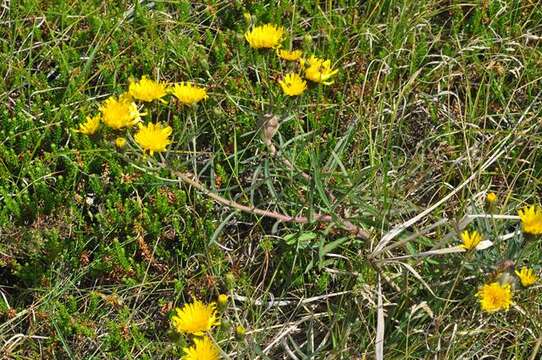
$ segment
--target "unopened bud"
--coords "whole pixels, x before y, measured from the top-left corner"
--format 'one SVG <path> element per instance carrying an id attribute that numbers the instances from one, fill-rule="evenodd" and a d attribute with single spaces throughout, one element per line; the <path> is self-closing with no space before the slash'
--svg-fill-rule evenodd
<path id="1" fill-rule="evenodd" d="M 228 302 L 228 296 L 225 294 L 220 294 L 218 297 L 218 303 L 221 308 L 226 307 Z"/>
<path id="2" fill-rule="evenodd" d="M 492 204 L 496 202 L 498 198 L 496 194 L 494 192 L 490 192 L 489 194 L 488 192 L 486 199 L 488 203 Z"/>
<path id="3" fill-rule="evenodd" d="M 240 339 L 244 338 L 246 334 L 246 330 L 242 325 L 238 325 L 235 330 L 236 332 L 236 336 L 239 340 Z"/>
<path id="4" fill-rule="evenodd" d="M 115 145 L 120 149 L 124 148 L 126 145 L 127 141 L 126 139 L 122 137 L 117 137 L 115 141 Z"/>

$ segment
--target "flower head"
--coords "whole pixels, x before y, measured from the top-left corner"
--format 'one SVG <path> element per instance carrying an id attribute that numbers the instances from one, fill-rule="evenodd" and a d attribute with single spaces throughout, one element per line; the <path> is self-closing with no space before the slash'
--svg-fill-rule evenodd
<path id="1" fill-rule="evenodd" d="M 305 69 L 305 77 L 310 80 L 314 82 L 321 83 L 325 85 L 330 85 L 334 82 L 329 79 L 339 71 L 331 69 L 331 61 L 318 58 L 312 55 L 308 60 L 302 60 L 301 62 L 302 66 L 308 65 Z"/>
<path id="2" fill-rule="evenodd" d="M 202 338 L 194 338 L 194 346 L 182 348 L 185 354 L 182 360 L 216 360 L 220 359 L 219 351 L 215 344 L 206 335 Z"/>
<path id="3" fill-rule="evenodd" d="M 281 41 L 284 34 L 284 27 L 278 27 L 272 24 L 267 24 L 265 25 L 253 27 L 250 31 L 247 31 L 244 35 L 246 39 L 249 43 L 252 48 L 260 49 L 261 48 L 275 48 L 279 46 Z"/>
<path id="4" fill-rule="evenodd" d="M 523 268 L 518 272 L 516 269 L 515 273 L 519 278 L 523 287 L 528 287 L 534 284 L 538 279 L 538 278 L 534 272 L 533 269 L 529 269 L 525 267 L 521 267 Z"/>
<path id="5" fill-rule="evenodd" d="M 170 126 L 162 127 L 161 123 L 154 124 L 150 123 L 145 126 L 140 123 L 138 132 L 135 134 L 134 138 L 137 144 L 145 151 L 149 151 L 151 156 L 156 152 L 160 152 L 165 151 L 167 145 L 171 143 L 169 137 L 172 132 L 172 128 Z"/>
<path id="6" fill-rule="evenodd" d="M 463 231 L 461 234 L 461 238 L 463 242 L 462 247 L 467 250 L 471 250 L 475 248 L 480 243 L 482 238 L 481 234 L 476 231 L 468 232 L 470 231 Z"/>
<path id="7" fill-rule="evenodd" d="M 281 58 L 288 61 L 297 61 L 301 58 L 302 54 L 302 50 L 293 50 L 291 51 L 279 49 L 277 51 L 277 55 Z"/>
<path id="8" fill-rule="evenodd" d="M 166 84 L 157 82 L 151 79 L 144 75 L 139 81 L 131 81 L 129 87 L 129 94 L 134 98 L 141 101 L 150 102 L 154 100 L 158 100 L 166 95 Z"/>
<path id="9" fill-rule="evenodd" d="M 306 90 L 307 86 L 306 81 L 301 78 L 298 74 L 294 73 L 288 73 L 283 79 L 279 81 L 279 83 L 284 93 L 289 96 L 296 96 L 302 94 Z"/>
<path id="10" fill-rule="evenodd" d="M 100 114 L 98 114 L 93 117 L 87 116 L 85 122 L 79 125 L 79 128 L 75 131 L 88 135 L 93 135 L 98 129 L 100 124 L 101 118 Z"/>
<path id="11" fill-rule="evenodd" d="M 511 288 L 509 284 L 502 285 L 497 282 L 492 283 L 483 285 L 477 294 L 479 298 L 480 303 L 482 310 L 490 313 L 495 312 L 501 310 L 508 310 L 512 302 L 512 292 Z"/>
<path id="12" fill-rule="evenodd" d="M 208 98 L 207 92 L 205 88 L 199 87 L 190 83 L 186 82 L 182 82 L 177 84 L 172 88 L 170 88 L 170 92 L 183 104 L 188 105 L 194 104 L 204 99 Z"/>
<path id="13" fill-rule="evenodd" d="M 114 129 L 118 129 L 131 126 L 139 122 L 141 114 L 138 110 L 136 104 L 133 102 L 128 94 L 124 94 L 117 98 L 113 96 L 109 97 L 100 107 L 100 109 L 104 123 L 108 126 Z"/>
<path id="14" fill-rule="evenodd" d="M 486 201 L 490 204 L 492 204 L 496 202 L 497 200 L 497 195 L 493 192 L 489 192 L 486 197 Z"/>
<path id="15" fill-rule="evenodd" d="M 122 137 L 117 137 L 115 141 L 115 145 L 119 148 L 124 148 L 127 142 L 126 138 Z"/>
<path id="16" fill-rule="evenodd" d="M 521 220 L 522 231 L 528 234 L 537 235 L 542 234 L 542 209 L 538 206 L 532 205 L 518 211 L 518 214 Z"/>
<path id="17" fill-rule="evenodd" d="M 198 300 L 197 300 L 190 304 L 185 304 L 182 309 L 177 307 L 176 314 L 172 318 L 172 324 L 179 333 L 187 333 L 199 336 L 202 336 L 205 332 L 210 331 L 212 327 L 219 324 L 216 314 L 216 304 L 212 303 L 207 305 Z"/>

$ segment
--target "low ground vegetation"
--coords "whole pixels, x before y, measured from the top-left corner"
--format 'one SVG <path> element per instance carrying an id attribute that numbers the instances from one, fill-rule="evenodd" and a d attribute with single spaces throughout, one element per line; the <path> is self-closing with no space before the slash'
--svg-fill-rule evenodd
<path id="1" fill-rule="evenodd" d="M 273 3 L 246 1 L 19 1 L 4 1 L 0 9 L 0 327 L 2 357 L 20 359 L 53 358 L 322 359 L 539 359 L 542 341 L 540 281 L 542 218 L 540 205 L 541 152 L 542 8 L 538 1 L 280 1 Z"/>

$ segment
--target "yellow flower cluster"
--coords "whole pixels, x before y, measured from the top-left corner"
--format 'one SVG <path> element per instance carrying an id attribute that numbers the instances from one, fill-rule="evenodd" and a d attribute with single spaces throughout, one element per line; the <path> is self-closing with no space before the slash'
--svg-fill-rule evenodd
<path id="1" fill-rule="evenodd" d="M 183 348 L 185 354 L 183 359 L 188 360 L 218 360 L 221 356 L 218 348 L 209 336 L 212 328 L 220 324 L 216 311 L 216 303 L 205 304 L 199 300 L 195 300 L 194 302 L 186 304 L 181 308 L 176 308 L 175 313 L 171 319 L 172 326 L 177 332 L 196 336 L 192 346 Z M 218 298 L 219 303 L 223 308 L 227 303 L 227 295 L 221 294 Z"/>
<path id="2" fill-rule="evenodd" d="M 333 84 L 331 78 L 337 74 L 338 70 L 332 68 L 330 60 L 322 59 L 312 55 L 307 59 L 303 59 L 303 52 L 300 50 L 290 50 L 280 49 L 284 33 L 284 28 L 271 24 L 265 24 L 265 25 L 253 27 L 243 35 L 251 47 L 256 49 L 271 48 L 277 49 L 276 52 L 281 59 L 288 61 L 298 61 L 301 66 L 301 70 L 304 74 L 305 79 L 325 85 L 329 85 Z M 282 90 L 288 96 L 300 96 L 307 88 L 307 83 L 303 79 L 299 73 L 292 72 L 287 74 L 278 82 Z"/>
<path id="3" fill-rule="evenodd" d="M 100 113 L 92 117 L 88 116 L 85 121 L 74 131 L 91 136 L 97 132 L 102 121 L 108 127 L 114 130 L 119 130 L 137 125 L 138 129 L 133 137 L 135 142 L 144 152 L 148 152 L 152 156 L 156 152 L 163 152 L 171 142 L 170 137 L 174 129 L 159 122 L 143 124 L 141 119 L 146 113 L 141 113 L 136 101 L 147 103 L 157 100 L 163 103 L 167 103 L 163 98 L 170 93 L 182 105 L 192 105 L 208 98 L 207 89 L 188 82 L 181 82 L 170 87 L 165 83 L 155 81 L 144 75 L 140 80 L 131 80 L 127 92 L 118 96 L 111 96 L 102 103 L 99 108 Z M 124 148 L 127 144 L 127 138 L 118 136 L 113 143 L 120 149 Z"/>
<path id="4" fill-rule="evenodd" d="M 527 267 L 523 267 L 519 270 L 512 271 L 513 267 L 513 261 L 511 266 L 506 266 L 506 270 L 499 272 L 498 281 L 483 285 L 479 290 L 477 294 L 480 304 L 482 310 L 486 312 L 491 313 L 503 310 L 508 310 L 512 303 L 513 292 L 520 284 L 524 288 L 530 287 L 538 281 L 538 277 L 533 269 Z M 518 214 L 521 221 L 521 228 L 524 233 L 533 236 L 542 235 L 542 209 L 536 205 L 531 205 L 519 210 Z M 472 250 L 477 248 L 482 241 L 482 235 L 477 231 L 463 231 L 460 236 L 462 243 L 460 246 L 466 250 Z M 486 197 L 486 201 L 491 204 L 497 202 L 497 196 L 493 193 L 489 193 Z"/>
<path id="5" fill-rule="evenodd" d="M 521 270 L 507 271 L 500 273 L 499 278 L 499 282 L 493 282 L 482 286 L 477 294 L 482 310 L 486 312 L 491 313 L 503 310 L 508 310 L 512 302 L 513 290 L 521 283 L 522 287 L 526 288 L 537 282 L 538 278 L 533 269 L 522 267 Z M 542 235 L 542 208 L 536 205 L 532 205 L 519 210 L 518 214 L 521 221 L 521 228 L 523 233 L 534 236 Z M 482 235 L 476 231 L 465 231 L 461 233 L 462 247 L 467 250 L 475 249 L 480 243 L 482 239 Z M 486 197 L 486 201 L 491 204 L 497 202 L 497 195 L 493 193 L 489 193 Z"/>

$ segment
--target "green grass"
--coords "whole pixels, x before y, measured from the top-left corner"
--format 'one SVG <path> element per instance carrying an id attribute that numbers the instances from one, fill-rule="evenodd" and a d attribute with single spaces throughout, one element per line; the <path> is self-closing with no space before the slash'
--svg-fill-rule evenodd
<path id="1" fill-rule="evenodd" d="M 500 359 L 539 359 L 542 326 L 540 285 L 514 292 L 515 306 L 507 312 L 483 314 L 475 295 L 481 285 L 501 276 L 503 260 L 530 266 L 540 274 L 540 240 L 513 233 L 520 228 L 517 219 L 466 216 L 480 214 L 516 215 L 519 207 L 540 202 L 542 163 L 540 150 L 542 6 L 538 1 L 500 0 L 467 2 L 455 1 L 281 1 L 271 4 L 249 1 L 54 1 L 20 0 L 0 8 L 0 339 L 0 352 L 7 358 L 179 358 L 190 338 L 175 333 L 169 324 L 173 309 L 195 299 L 214 301 L 220 293 L 230 294 L 230 302 L 213 337 L 231 359 L 378 359 L 378 329 L 383 330 L 383 359 L 475 359 L 489 356 Z M 104 128 L 92 138 L 72 131 L 108 97 L 126 91 L 129 79 L 144 75 L 170 82 L 193 80 L 209 88 L 209 99 L 190 109 L 173 104 L 149 106 L 144 120 L 167 122 L 174 130 L 173 143 L 163 156 L 145 157 L 133 146 L 118 152 L 112 143 L 120 133 Z M 248 26 L 243 13 L 248 12 L 257 25 L 271 22 L 287 28 L 286 45 L 329 59 L 340 71 L 332 86 L 311 85 L 303 97 L 284 97 L 276 81 L 296 66 L 282 61 L 272 51 L 252 50 L 242 35 Z M 310 219 L 307 225 L 242 212 L 220 204 L 176 175 L 190 171 L 213 193 L 244 205 Z M 434 256 L 417 256 L 422 252 L 458 245 L 458 233 L 464 228 L 479 230 L 494 246 L 471 254 L 456 253 Z M 282 124 L 272 140 L 278 152 L 272 157 L 260 136 L 257 125 L 265 112 L 279 116 Z M 367 240 L 341 228 L 343 218 L 371 234 Z M 489 190 L 500 196 L 494 209 L 488 209 L 484 199 Z M 390 231 L 420 214 L 425 214 L 393 237 Z M 319 213 L 332 215 L 330 224 L 311 221 Z M 234 335 L 237 324 L 248 329 L 244 339 Z M 383 305 L 383 320 L 379 321 L 379 297 Z"/>

